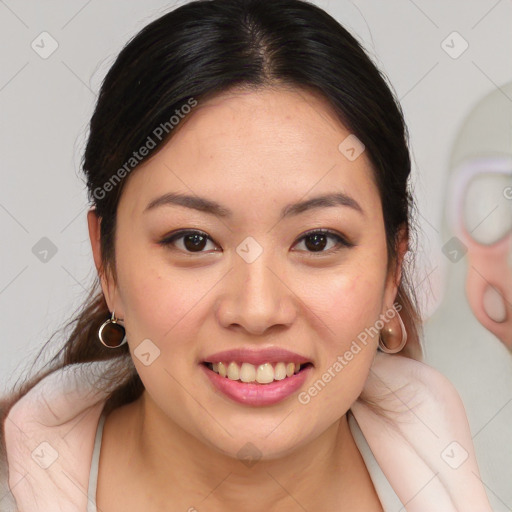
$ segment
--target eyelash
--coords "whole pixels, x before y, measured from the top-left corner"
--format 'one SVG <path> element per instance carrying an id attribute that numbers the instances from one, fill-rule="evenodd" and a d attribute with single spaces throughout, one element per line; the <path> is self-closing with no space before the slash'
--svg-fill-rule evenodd
<path id="1" fill-rule="evenodd" d="M 354 247 L 354 244 L 349 241 L 335 232 L 327 229 L 318 229 L 307 232 L 298 239 L 297 243 L 299 243 L 303 240 L 315 234 L 325 235 L 338 241 L 337 246 L 328 250 L 315 252 L 313 251 L 305 251 L 314 256 L 319 255 L 331 254 L 345 248 L 349 248 Z M 165 238 L 158 242 L 159 244 L 172 250 L 177 249 L 172 247 L 173 243 L 177 240 L 185 237 L 189 235 L 199 235 L 204 237 L 213 242 L 213 240 L 204 232 L 197 230 L 181 230 Z M 189 255 L 200 254 L 206 254 L 206 251 L 182 251 Z"/>

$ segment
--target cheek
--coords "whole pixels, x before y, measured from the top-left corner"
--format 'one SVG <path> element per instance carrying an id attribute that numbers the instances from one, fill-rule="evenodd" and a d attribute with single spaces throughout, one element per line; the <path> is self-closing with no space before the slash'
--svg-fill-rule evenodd
<path id="1" fill-rule="evenodd" d="M 302 275 L 302 279 L 296 279 L 296 283 L 303 283 L 300 287 L 294 283 L 294 288 L 317 318 L 323 322 L 324 340 L 328 341 L 329 347 L 340 349 L 348 342 L 366 328 L 374 324 L 382 311 L 386 279 L 386 258 L 380 253 L 369 253 L 353 256 L 343 265 L 325 272 L 306 276 Z"/>
<path id="2" fill-rule="evenodd" d="M 172 279 L 158 272 L 147 269 L 143 272 L 132 272 L 129 281 L 125 281 L 123 301 L 125 305 L 126 326 L 128 339 L 135 345 L 142 339 L 150 338 L 163 350 L 170 342 L 173 346 L 173 350 L 178 350 L 192 339 L 200 322 L 197 316 L 202 311 L 201 302 L 208 290 L 208 282 L 203 280 L 180 278 L 179 274 L 174 274 Z"/>
<path id="3" fill-rule="evenodd" d="M 194 325 L 199 326 L 197 315 L 201 308 L 201 303 L 205 301 L 208 290 L 215 284 L 215 276 L 209 274 L 203 269 L 188 271 L 176 271 L 171 265 L 166 263 L 165 258 L 159 250 L 148 248 L 129 248 L 119 244 L 117 267 L 124 312 L 127 337 L 132 347 L 136 347 L 143 340 L 149 338 L 158 346 L 163 354 L 166 344 L 173 343 L 173 354 L 194 337 Z"/>
<path id="4" fill-rule="evenodd" d="M 377 345 L 380 324 L 379 320 L 382 313 L 386 274 L 386 259 L 376 253 L 363 257 L 354 259 L 352 264 L 319 278 L 309 281 L 309 293 L 304 286 L 302 293 L 306 306 L 305 311 L 311 311 L 310 317 L 318 334 L 315 354 L 318 359 L 318 371 L 320 375 L 320 382 L 307 392 L 312 400 L 317 395 L 316 404 L 338 412 L 352 403 L 360 394 L 372 363 Z"/>
<path id="5" fill-rule="evenodd" d="M 344 376 L 337 381 L 345 380 L 344 386 L 358 388 L 367 373 L 372 361 L 378 340 L 378 330 L 375 325 L 382 311 L 382 299 L 384 284 L 380 276 L 373 278 L 368 272 L 331 279 L 323 295 L 322 303 L 315 306 L 318 315 L 325 327 L 318 339 L 318 354 L 322 371 L 328 371 Z M 344 392 L 348 391 L 347 387 Z"/>
<path id="6" fill-rule="evenodd" d="M 306 389 L 298 396 L 298 400 L 310 417 L 321 418 L 319 428 L 335 421 L 349 409 L 362 392 L 371 366 L 373 362 L 378 341 L 377 331 L 372 330 L 381 312 L 382 283 L 368 279 L 368 275 L 358 275 L 330 280 L 328 292 L 323 294 L 323 303 L 317 308 L 321 332 L 317 339 L 317 345 L 315 353 L 317 360 L 316 377 Z"/>
<path id="7" fill-rule="evenodd" d="M 195 390 L 193 377 L 197 363 L 197 340 L 203 338 L 201 329 L 204 324 L 204 319 L 209 310 L 207 306 L 208 292 L 219 278 L 199 272 L 178 272 L 165 263 L 161 255 L 157 257 L 141 251 L 126 251 L 118 260 L 118 275 L 123 298 L 126 333 L 133 362 L 149 396 L 163 411 L 185 430 L 194 432 L 198 436 L 208 429 L 208 417 L 194 399 Z"/>

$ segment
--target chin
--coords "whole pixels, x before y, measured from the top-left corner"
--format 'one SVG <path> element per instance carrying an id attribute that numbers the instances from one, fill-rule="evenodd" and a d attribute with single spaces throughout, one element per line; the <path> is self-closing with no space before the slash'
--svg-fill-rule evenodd
<path id="1" fill-rule="evenodd" d="M 307 443 L 308 439 L 304 435 L 304 427 L 297 424 L 297 432 L 300 432 L 300 439 L 290 435 L 289 430 L 278 432 L 279 428 L 272 432 L 272 428 L 265 427 L 263 430 L 236 430 L 236 434 L 232 437 L 227 434 L 222 439 L 207 437 L 203 441 L 216 451 L 228 457 L 239 460 L 249 467 L 258 461 L 268 461 L 280 459 L 290 455 L 302 446 Z"/>

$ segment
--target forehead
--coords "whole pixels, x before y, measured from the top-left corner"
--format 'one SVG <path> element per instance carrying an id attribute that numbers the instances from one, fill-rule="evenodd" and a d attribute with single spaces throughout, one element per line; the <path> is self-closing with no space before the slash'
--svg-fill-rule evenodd
<path id="1" fill-rule="evenodd" d="M 123 193 L 130 196 L 131 209 L 141 211 L 155 195 L 175 190 L 211 197 L 224 204 L 229 204 L 236 197 L 245 199 L 248 205 L 268 207 L 269 201 L 283 203 L 312 194 L 340 191 L 356 196 L 360 202 L 374 201 L 378 195 L 369 159 L 364 151 L 354 160 L 350 160 L 340 149 L 340 144 L 352 134 L 338 119 L 325 99 L 311 91 L 283 89 L 265 89 L 256 91 L 230 91 L 200 103 L 181 121 L 172 137 L 157 154 L 139 166 L 130 177 Z"/>

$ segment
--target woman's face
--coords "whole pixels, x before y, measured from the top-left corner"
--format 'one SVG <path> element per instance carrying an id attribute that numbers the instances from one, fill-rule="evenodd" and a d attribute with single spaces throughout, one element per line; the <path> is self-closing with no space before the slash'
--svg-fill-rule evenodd
<path id="1" fill-rule="evenodd" d="M 350 132 L 341 126 L 322 99 L 305 91 L 267 90 L 225 94 L 196 106 L 163 149 L 136 169 L 127 181 L 118 207 L 115 245 L 118 288 L 110 306 L 123 321 L 132 357 L 145 387 L 151 413 L 167 419 L 208 446 L 234 457 L 250 441 L 266 459 L 282 456 L 318 437 L 350 408 L 362 390 L 375 354 L 378 339 L 364 334 L 393 303 L 396 291 L 393 276 L 388 276 L 385 234 L 380 200 L 367 155 L 348 138 Z M 303 371 L 270 384 L 234 382 L 207 369 L 205 362 L 243 363 L 246 380 L 261 363 L 260 376 L 275 375 L 277 362 L 287 364 L 299 356 L 310 363 Z M 157 200 L 168 194 L 192 196 L 179 204 Z M 248 354 L 214 357 L 216 353 L 234 349 L 250 351 L 254 359 Z M 309 202 L 316 197 L 340 194 L 340 200 Z M 260 352 L 272 348 L 289 350 L 294 356 Z M 219 211 L 202 208 L 199 199 L 219 205 Z M 326 236 L 316 232 L 322 229 L 332 232 Z M 276 374 L 282 378 L 282 364 Z M 290 206 L 306 202 L 304 207 Z"/>

